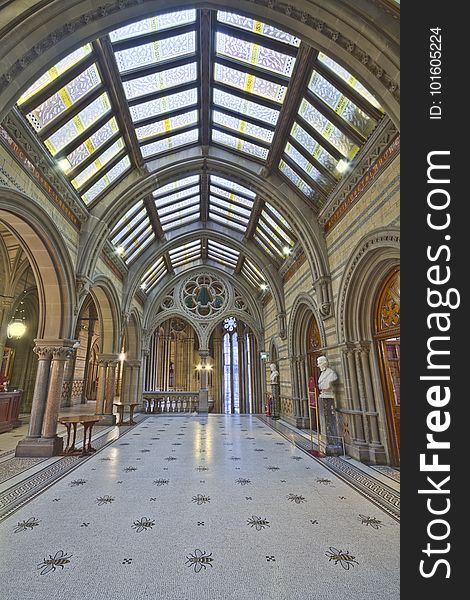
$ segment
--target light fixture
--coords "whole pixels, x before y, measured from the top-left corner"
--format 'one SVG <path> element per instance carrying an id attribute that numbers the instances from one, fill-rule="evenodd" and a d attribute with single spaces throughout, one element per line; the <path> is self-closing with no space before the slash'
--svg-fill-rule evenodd
<path id="1" fill-rule="evenodd" d="M 140 286 L 140 287 L 142 290 L 146 290 L 147 289 L 147 285 L 146 283 L 142 283 Z"/>
<path id="2" fill-rule="evenodd" d="M 119 360 L 120 362 L 124 362 L 126 358 L 126 354 L 125 352 L 121 352 L 119 355 Z"/>
<path id="3" fill-rule="evenodd" d="M 199 371 L 201 371 L 203 367 L 201 366 L 203 365 L 199 364 L 196 366 L 196 370 Z"/>
<path id="4" fill-rule="evenodd" d="M 20 339 L 27 332 L 27 328 L 24 322 L 18 319 L 14 319 L 8 326 L 7 331 L 7 335 L 9 339 Z"/>
<path id="5" fill-rule="evenodd" d="M 260 288 L 262 291 L 266 291 L 268 289 L 268 285 L 266 283 L 262 283 L 260 286 Z"/>
<path id="6" fill-rule="evenodd" d="M 122 256 L 124 254 L 125 250 L 126 249 L 122 246 L 119 246 L 116 250 L 116 254 L 119 254 L 117 255 Z"/>
<path id="7" fill-rule="evenodd" d="M 336 166 L 336 170 L 340 173 L 342 174 L 343 173 L 349 168 L 349 163 L 346 161 L 342 159 L 341 159 Z"/>
<path id="8" fill-rule="evenodd" d="M 68 173 L 70 171 L 71 167 L 70 162 L 66 159 L 61 159 L 63 160 L 59 160 L 58 164 L 60 168 L 64 173 Z"/>
<path id="9" fill-rule="evenodd" d="M 292 251 L 290 247 L 286 246 L 285 245 L 283 249 L 283 253 L 285 256 L 289 256 L 290 255 Z"/>

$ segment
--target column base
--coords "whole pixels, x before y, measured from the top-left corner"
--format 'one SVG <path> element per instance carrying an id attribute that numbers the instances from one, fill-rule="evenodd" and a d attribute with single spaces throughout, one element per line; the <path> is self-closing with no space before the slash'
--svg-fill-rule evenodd
<path id="1" fill-rule="evenodd" d="M 336 439 L 336 441 L 331 440 L 326 436 L 320 433 L 320 449 L 321 453 L 330 456 L 339 456 L 343 454 L 343 449 L 342 444 L 338 444 Z M 315 436 L 314 439 L 315 442 Z"/>
<path id="2" fill-rule="evenodd" d="M 101 419 L 97 424 L 96 422 L 96 426 L 112 426 L 116 425 L 116 417 L 113 413 L 112 415 L 106 414 L 100 414 L 102 415 L 98 415 Z"/>
<path id="3" fill-rule="evenodd" d="M 208 405 L 208 391 L 206 390 L 200 390 L 199 395 L 198 413 L 201 414 L 207 415 L 209 406 Z"/>
<path id="4" fill-rule="evenodd" d="M 15 453 L 15 457 L 47 458 L 59 455 L 63 449 L 63 438 L 56 436 L 53 438 L 29 438 L 27 437 L 20 441 L 17 445 Z"/>

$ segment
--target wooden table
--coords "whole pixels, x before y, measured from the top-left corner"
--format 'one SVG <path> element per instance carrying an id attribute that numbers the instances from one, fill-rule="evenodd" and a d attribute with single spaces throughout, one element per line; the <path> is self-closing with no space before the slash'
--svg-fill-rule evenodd
<path id="1" fill-rule="evenodd" d="M 137 423 L 133 419 L 133 415 L 135 407 L 139 405 L 139 403 L 132 403 L 114 402 L 112 406 L 116 406 L 118 411 L 119 419 L 116 425 L 120 426 L 125 425 L 134 425 Z M 129 407 L 129 421 L 127 422 L 123 421 L 124 411 L 125 407 Z"/>
<path id="2" fill-rule="evenodd" d="M 91 445 L 92 430 L 94 425 L 101 420 L 101 417 L 96 415 L 73 415 L 59 418 L 59 423 L 65 425 L 67 432 L 67 442 L 66 447 L 61 454 L 68 455 L 77 455 L 86 456 L 91 453 L 96 451 Z M 76 448 L 75 446 L 77 427 L 78 423 L 82 425 L 84 430 L 83 445 L 81 450 Z M 71 435 L 73 428 L 73 434 Z"/>

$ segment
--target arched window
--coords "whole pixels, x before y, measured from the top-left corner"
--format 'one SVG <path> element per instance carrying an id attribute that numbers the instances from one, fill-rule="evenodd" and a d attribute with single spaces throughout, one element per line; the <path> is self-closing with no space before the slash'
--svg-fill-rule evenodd
<path id="1" fill-rule="evenodd" d="M 239 375 L 239 363 L 238 340 L 237 321 L 235 317 L 229 317 L 224 320 L 223 327 L 224 331 L 223 342 L 223 398 L 224 412 L 228 414 L 235 413 L 240 414 Z"/>

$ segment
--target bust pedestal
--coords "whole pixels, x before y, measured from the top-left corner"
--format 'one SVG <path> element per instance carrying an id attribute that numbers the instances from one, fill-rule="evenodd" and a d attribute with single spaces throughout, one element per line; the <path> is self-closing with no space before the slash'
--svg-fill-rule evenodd
<path id="1" fill-rule="evenodd" d="M 341 440 L 338 436 L 338 429 L 334 393 L 324 393 L 322 392 L 318 399 L 318 405 L 320 425 L 320 450 L 323 454 L 335 456 L 342 454 L 343 450 Z"/>
<path id="2" fill-rule="evenodd" d="M 272 416 L 275 420 L 280 418 L 280 383 L 271 383 L 272 395 Z"/>

